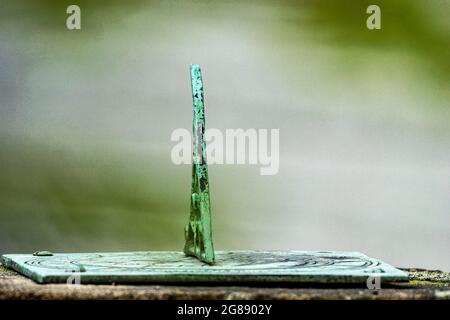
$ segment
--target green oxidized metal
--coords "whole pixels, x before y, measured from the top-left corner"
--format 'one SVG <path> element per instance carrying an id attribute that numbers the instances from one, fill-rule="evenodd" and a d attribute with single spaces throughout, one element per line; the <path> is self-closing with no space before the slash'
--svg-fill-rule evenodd
<path id="1" fill-rule="evenodd" d="M 200 67 L 193 63 L 190 67 L 193 103 L 193 134 L 194 138 L 193 145 L 193 155 L 192 178 L 191 193 L 190 216 L 189 221 L 185 228 L 185 244 L 184 251 L 186 255 L 197 257 L 200 260 L 209 264 L 213 264 L 215 259 L 212 238 L 210 199 L 209 188 L 208 171 L 206 159 L 206 146 L 204 138 L 205 127 L 204 94 L 202 76 Z"/>

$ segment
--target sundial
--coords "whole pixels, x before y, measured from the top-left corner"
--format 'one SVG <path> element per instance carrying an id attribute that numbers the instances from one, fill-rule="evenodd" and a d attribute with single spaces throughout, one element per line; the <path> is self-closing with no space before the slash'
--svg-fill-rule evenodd
<path id="1" fill-rule="evenodd" d="M 210 194 L 207 163 L 206 158 L 204 92 L 201 68 L 193 63 L 190 68 L 193 104 L 193 132 L 192 177 L 189 220 L 185 228 L 185 245 L 183 251 L 154 251 L 103 253 L 54 253 L 42 251 L 31 254 L 10 254 L 2 256 L 3 263 L 9 267 L 39 283 L 69 283 L 76 275 L 81 284 L 100 283 L 235 283 L 241 282 L 260 283 L 365 283 L 371 277 L 377 277 L 384 281 L 404 281 L 409 278 L 406 273 L 386 263 L 357 252 L 317 251 L 266 251 L 262 250 L 242 251 L 214 251 L 212 239 Z"/>
<path id="2" fill-rule="evenodd" d="M 166 251 L 144 251 L 142 252 L 105 253 L 85 253 L 55 254 L 48 256 L 36 256 L 25 254 L 6 255 L 2 257 L 6 265 L 40 283 L 65 283 L 75 272 L 79 275 L 81 283 L 175 283 L 179 282 L 188 283 L 229 283 L 248 282 L 265 283 L 269 282 L 294 283 L 366 283 L 368 277 L 378 275 L 382 280 L 391 281 L 407 280 L 405 273 L 387 264 L 359 253 L 351 252 L 274 251 L 217 251 L 214 265 L 201 262 L 197 258 L 188 256 L 184 252 Z"/>

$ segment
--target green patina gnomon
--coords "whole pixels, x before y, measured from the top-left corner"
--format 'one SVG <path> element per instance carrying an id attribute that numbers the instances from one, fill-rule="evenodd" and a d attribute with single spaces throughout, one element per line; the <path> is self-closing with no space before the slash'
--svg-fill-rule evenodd
<path id="1" fill-rule="evenodd" d="M 191 64 L 190 70 L 193 104 L 193 151 L 192 180 L 190 206 L 190 216 L 189 221 L 185 228 L 185 243 L 184 252 L 188 255 L 195 256 L 200 260 L 209 264 L 214 263 L 214 252 L 212 240 L 210 200 L 208 170 L 206 159 L 206 146 L 204 138 L 205 126 L 204 93 L 201 69 L 197 64 Z"/>
<path id="2" fill-rule="evenodd" d="M 40 283 L 79 283 L 83 284 L 96 283 L 169 283 L 177 282 L 222 284 L 227 283 L 249 282 L 264 283 L 270 282 L 291 283 L 353 283 L 366 284 L 369 277 L 379 277 L 380 281 L 408 281 L 408 274 L 381 261 L 356 252 L 316 251 L 218 251 L 215 255 L 212 241 L 210 195 L 204 138 L 205 128 L 204 93 L 201 71 L 199 65 L 191 65 L 190 71 L 193 101 L 193 154 L 192 177 L 189 221 L 185 228 L 185 243 L 184 252 L 172 251 L 119 252 L 111 253 L 54 253 L 47 251 L 39 251 L 32 254 L 11 254 L 2 256 L 2 262 L 8 267 Z"/>

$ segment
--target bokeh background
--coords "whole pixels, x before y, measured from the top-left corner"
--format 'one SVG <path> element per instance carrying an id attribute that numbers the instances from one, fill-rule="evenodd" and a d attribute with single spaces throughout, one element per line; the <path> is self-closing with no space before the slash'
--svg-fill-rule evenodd
<path id="1" fill-rule="evenodd" d="M 0 253 L 25 253 L 40 250 L 61 251 L 182 250 L 184 225 L 188 219 L 191 171 L 188 165 L 175 166 L 170 160 L 172 130 L 191 127 L 192 111 L 188 65 L 193 62 L 202 65 L 206 92 L 207 124 L 208 128 L 280 128 L 280 172 L 274 176 L 259 176 L 259 165 L 212 165 L 210 171 L 215 249 L 279 249 L 360 251 L 401 267 L 411 266 L 450 270 L 450 35 L 450 1 L 403 0 L 375 1 L 342 0 L 304 1 L 100 1 L 0 0 Z M 82 30 L 69 32 L 65 27 L 67 5 L 78 4 L 81 8 Z M 369 31 L 366 26 L 368 4 L 379 4 L 382 14 L 382 31 Z"/>

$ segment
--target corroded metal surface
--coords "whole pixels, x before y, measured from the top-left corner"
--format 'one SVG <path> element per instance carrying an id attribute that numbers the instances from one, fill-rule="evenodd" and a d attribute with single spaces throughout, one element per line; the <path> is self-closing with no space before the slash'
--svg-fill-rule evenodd
<path id="1" fill-rule="evenodd" d="M 214 264 L 214 252 L 212 240 L 210 198 L 209 188 L 208 171 L 206 160 L 206 146 L 204 138 L 205 126 L 204 97 L 202 76 L 200 67 L 193 63 L 190 67 L 193 103 L 193 134 L 194 138 L 193 145 L 193 155 L 192 178 L 190 212 L 189 221 L 185 228 L 185 244 L 184 251 L 187 255 L 196 257 L 200 260 L 209 264 Z"/>
<path id="2" fill-rule="evenodd" d="M 383 262 L 355 252 L 319 252 L 297 251 L 218 251 L 216 257 L 216 263 L 212 265 L 202 264 L 195 258 L 185 256 L 182 252 L 162 251 L 152 251 L 148 252 L 100 253 L 57 254 L 50 256 L 37 256 L 20 254 L 3 256 L 3 264 L 23 274 L 40 283 L 58 283 L 65 282 L 75 273 L 79 276 L 80 283 L 165 283 L 169 282 L 208 283 L 214 284 L 221 283 L 237 283 L 244 282 L 271 283 L 366 283 L 368 277 L 379 277 L 384 281 L 395 281 L 408 280 L 407 274 Z"/>

